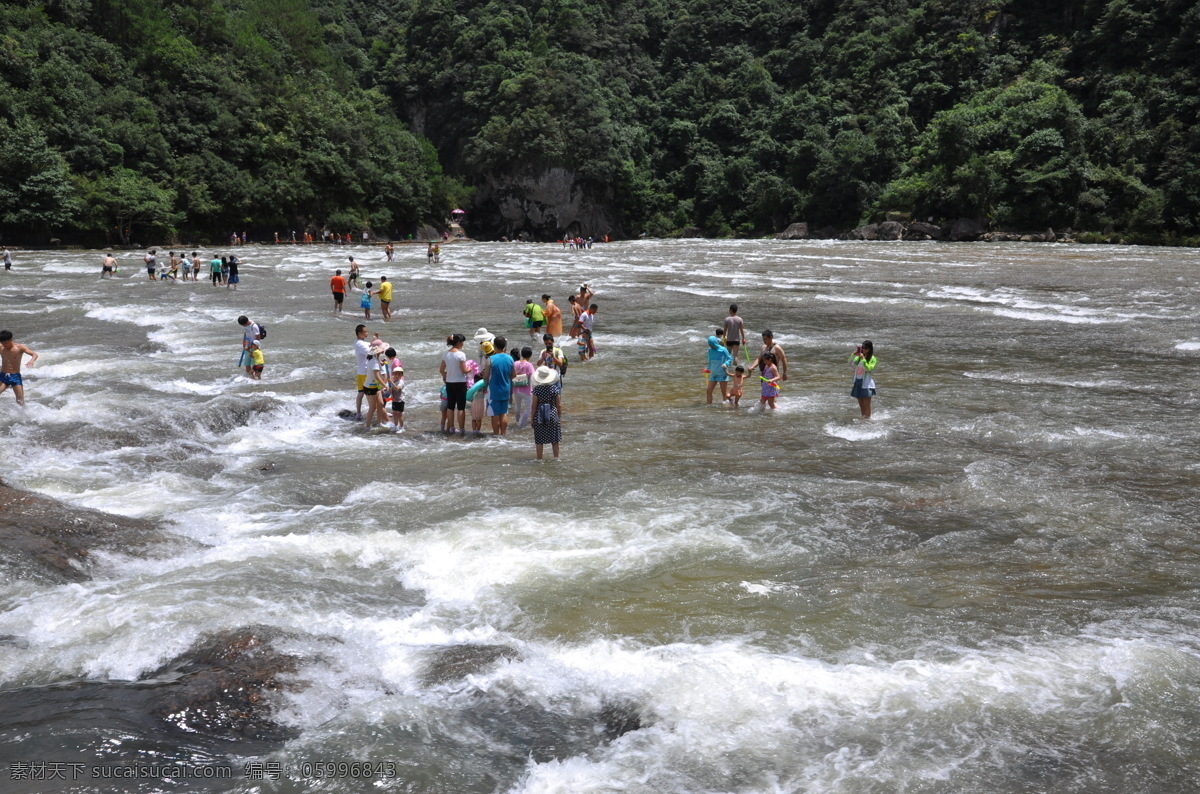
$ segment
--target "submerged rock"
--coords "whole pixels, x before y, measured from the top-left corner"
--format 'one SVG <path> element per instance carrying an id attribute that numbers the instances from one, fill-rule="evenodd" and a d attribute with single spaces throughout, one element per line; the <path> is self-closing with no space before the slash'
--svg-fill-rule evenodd
<path id="1" fill-rule="evenodd" d="M 11 577 L 54 583 L 83 581 L 90 578 L 90 554 L 99 549 L 127 552 L 131 549 L 167 541 L 167 537 L 155 523 L 62 504 L 47 498 L 20 491 L 0 482 L 0 571 Z"/>
<path id="2" fill-rule="evenodd" d="M 498 645 L 455 645 L 437 649 L 430 654 L 430 659 L 422 676 L 423 683 L 428 686 L 434 686 L 460 679 L 468 675 L 480 673 L 501 659 L 511 659 L 516 657 L 516 652 L 510 647 Z"/>
<path id="3" fill-rule="evenodd" d="M 247 628 L 213 637 L 196 644 L 187 652 L 144 678 L 151 680 L 170 680 L 172 685 L 161 690 L 150 713 L 165 725 L 187 734 L 232 741 L 249 739 L 275 743 L 290 738 L 294 733 L 273 722 L 268 704 L 270 695 L 285 688 L 279 675 L 295 673 L 298 659 L 271 648 L 270 642 L 278 632 L 262 628 Z"/>
<path id="4" fill-rule="evenodd" d="M 296 734 L 273 719 L 273 695 L 291 685 L 286 676 L 295 672 L 298 660 L 271 647 L 276 636 L 266 629 L 244 628 L 199 641 L 188 651 L 137 681 L 79 680 L 0 691 L 0 763 L 23 757 L 22 747 L 35 747 L 58 762 L 88 765 L 166 764 L 225 765 L 232 750 L 241 756 L 271 752 Z"/>

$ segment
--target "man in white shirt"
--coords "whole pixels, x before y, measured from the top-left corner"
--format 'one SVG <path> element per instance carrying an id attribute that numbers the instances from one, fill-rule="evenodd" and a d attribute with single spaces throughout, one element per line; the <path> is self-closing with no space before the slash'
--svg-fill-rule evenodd
<path id="1" fill-rule="evenodd" d="M 248 377 L 253 377 L 253 372 L 252 367 L 253 363 L 250 354 L 250 346 L 263 338 L 261 327 L 244 315 L 238 318 L 238 322 L 244 329 L 242 362 L 245 366 L 245 370 Z"/>
<path id="2" fill-rule="evenodd" d="M 366 339 L 368 332 L 366 325 L 358 324 L 355 329 L 357 340 L 354 346 L 354 351 L 357 369 L 356 386 L 357 391 L 355 417 L 356 421 L 362 419 L 362 403 L 364 395 L 363 391 L 366 378 L 369 373 L 370 346 Z"/>

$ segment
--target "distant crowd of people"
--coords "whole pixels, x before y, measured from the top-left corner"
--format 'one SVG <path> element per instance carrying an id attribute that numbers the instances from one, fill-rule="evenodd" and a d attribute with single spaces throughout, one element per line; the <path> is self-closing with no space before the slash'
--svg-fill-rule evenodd
<path id="1" fill-rule="evenodd" d="M 781 382 L 787 381 L 787 359 L 783 349 L 775 340 L 773 330 L 763 330 L 761 348 L 753 362 L 746 347 L 747 340 L 743 318 L 738 313 L 738 304 L 730 304 L 728 315 L 707 339 L 708 349 L 707 367 L 702 371 L 707 375 L 706 402 L 712 405 L 715 389 L 719 386 L 723 401 L 737 408 L 744 393 L 744 382 L 757 370 L 760 383 L 760 409 L 775 410 Z M 861 417 L 871 419 L 871 401 L 876 392 L 873 374 L 877 361 L 873 353 L 873 342 L 866 340 L 856 348 L 850 359 L 855 369 L 851 394 L 859 403 Z M 738 363 L 737 356 L 739 349 L 745 353 L 745 364 Z"/>
<path id="2" fill-rule="evenodd" d="M 206 264 L 198 252 L 192 252 L 190 259 L 185 252 L 169 252 L 168 257 L 160 262 L 157 255 L 157 249 L 151 248 L 142 256 L 149 281 L 199 281 L 201 270 L 207 265 L 208 276 L 213 286 L 224 286 L 228 289 L 236 290 L 240 281 L 240 270 L 241 260 L 234 254 L 219 256 L 215 254 Z M 106 252 L 102 263 L 101 278 L 112 278 L 118 271 L 118 262 L 111 252 Z"/>
<path id="3" fill-rule="evenodd" d="M 564 313 L 548 293 L 539 302 L 529 298 L 521 311 L 530 344 L 519 348 L 505 337 L 480 327 L 471 339 L 479 345 L 476 357 L 464 353 L 465 335 L 452 333 L 446 340 L 448 350 L 440 359 L 440 432 L 465 436 L 468 404 L 473 435 L 483 434 L 484 419 L 489 419 L 493 436 L 506 437 L 510 426 L 533 428 L 537 458 L 542 459 L 544 445 L 550 445 L 556 459 L 562 437 L 562 389 L 569 362 L 558 342 L 564 331 Z M 745 323 L 732 303 L 727 316 L 708 338 L 706 403 L 711 404 L 718 387 L 723 401 L 738 408 L 745 393 L 745 381 L 758 374 L 761 410 L 775 410 L 782 384 L 788 380 L 788 359 L 770 329 L 763 330 L 760 351 L 752 358 L 747 346 Z M 376 426 L 401 432 L 404 428 L 404 369 L 395 348 L 361 325 L 356 326 L 356 402 L 353 416 L 369 430 Z M 338 268 L 330 281 L 334 316 L 342 314 L 346 292 L 358 289 L 365 320 L 371 321 L 372 300 L 378 298 L 383 322 L 392 320 L 393 284 L 383 275 L 377 288 L 369 280 L 360 286 L 360 266 L 350 255 L 346 275 Z M 575 340 L 578 362 L 586 362 L 597 356 L 594 329 L 598 310 L 594 291 L 586 283 L 567 299 L 572 315 L 567 337 Z M 876 386 L 873 375 L 877 362 L 872 341 L 864 340 L 848 358 L 855 371 L 850 395 L 858 401 L 862 418 L 871 419 Z M 11 331 L 0 331 L 0 394 L 12 387 L 19 405 L 25 404 L 21 368 L 25 356 L 32 367 L 38 354 L 14 341 Z M 149 280 L 197 281 L 204 264 L 198 252 L 188 254 L 171 251 L 161 264 L 153 247 L 143 256 Z M 237 319 L 243 330 L 241 366 L 249 379 L 262 380 L 266 364 L 262 344 L 267 328 L 243 315 Z M 212 285 L 236 289 L 240 280 L 238 256 L 214 254 L 208 265 Z M 104 255 L 101 278 L 111 278 L 119 266 L 111 252 Z M 11 255 L 6 247 L 0 253 L 7 269 L 11 269 Z M 738 351 L 744 351 L 745 362 L 738 361 Z M 384 250 L 389 262 L 392 251 Z"/>
<path id="4" fill-rule="evenodd" d="M 483 435 L 485 419 L 490 423 L 492 436 L 507 437 L 511 425 L 519 429 L 532 426 L 537 459 L 543 458 L 545 444 L 550 446 L 553 457 L 559 457 L 562 434 L 562 382 L 570 364 L 557 339 L 563 335 L 563 313 L 549 294 L 543 294 L 540 303 L 528 299 L 522 311 L 531 345 L 519 348 L 504 337 L 480 327 L 471 339 L 479 346 L 477 355 L 469 357 L 463 348 L 467 340 L 464 334 L 453 334 L 446 338 L 447 350 L 438 365 L 442 384 L 439 395 L 440 431 L 449 435 L 467 435 L 466 416 L 471 416 L 471 434 Z M 377 427 L 401 432 L 404 428 L 405 388 L 404 368 L 395 348 L 361 324 L 355 328 L 356 384 L 355 419 L 362 420 L 367 430 Z M 593 331 L 598 307 L 593 301 L 594 293 L 586 283 L 570 299 L 573 315 L 568 337 L 577 339 L 578 361 L 586 362 L 596 355 Z M 345 291 L 350 288 L 339 269 L 331 283 L 335 301 L 335 314 L 340 313 Z M 368 281 L 363 290 L 364 298 L 373 294 Z M 535 356 L 534 346 L 540 337 L 541 347 Z M 390 317 L 390 310 L 385 308 L 384 321 Z"/>

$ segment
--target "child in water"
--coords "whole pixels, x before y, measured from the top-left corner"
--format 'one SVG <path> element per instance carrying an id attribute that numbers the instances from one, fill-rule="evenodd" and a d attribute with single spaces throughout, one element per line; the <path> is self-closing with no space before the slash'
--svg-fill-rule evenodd
<path id="1" fill-rule="evenodd" d="M 728 365 L 725 368 L 731 379 L 728 400 L 735 408 L 739 407 L 740 399 L 743 395 L 744 391 L 744 383 L 747 373 L 744 366 L 738 365 L 731 373 Z"/>
<path id="2" fill-rule="evenodd" d="M 779 378 L 779 372 L 775 363 L 776 359 L 774 353 L 763 353 L 762 360 L 762 386 L 760 404 L 760 408 L 764 410 L 768 407 L 772 410 L 776 409 L 775 400 L 779 393 L 779 389 L 777 385 Z"/>
<path id="3" fill-rule="evenodd" d="M 862 418 L 870 419 L 872 414 L 871 401 L 876 392 L 876 387 L 872 376 L 872 372 L 877 362 L 873 354 L 873 343 L 869 340 L 865 340 L 861 345 L 857 346 L 849 360 L 855 367 L 853 384 L 851 394 L 858 401 Z"/>
<path id="4" fill-rule="evenodd" d="M 389 376 L 389 381 L 385 390 L 385 400 L 391 411 L 391 420 L 395 427 L 397 432 L 403 432 L 404 426 L 404 411 L 405 407 L 404 396 L 405 381 L 403 365 L 400 361 L 394 348 L 389 347 L 385 352 Z"/>
<path id="5" fill-rule="evenodd" d="M 264 369 L 264 355 L 260 347 L 256 342 L 252 342 L 249 346 L 248 350 L 251 361 L 251 379 L 258 380 L 262 380 L 262 373 Z"/>
<path id="6" fill-rule="evenodd" d="M 371 306 L 372 286 L 372 282 L 369 281 L 365 283 L 365 287 L 360 298 L 360 306 L 364 311 L 365 319 L 371 319 Z"/>

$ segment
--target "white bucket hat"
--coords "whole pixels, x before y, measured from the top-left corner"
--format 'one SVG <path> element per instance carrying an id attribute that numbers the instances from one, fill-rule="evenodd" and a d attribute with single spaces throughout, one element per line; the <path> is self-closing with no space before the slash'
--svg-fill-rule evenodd
<path id="1" fill-rule="evenodd" d="M 559 372 L 555 369 L 546 366 L 542 366 L 537 368 L 533 376 L 533 382 L 537 385 L 542 385 L 553 384 L 559 380 Z"/>
<path id="2" fill-rule="evenodd" d="M 474 336 L 473 339 L 477 341 L 492 341 L 495 339 L 495 335 L 491 333 L 485 328 L 481 326 Z"/>

